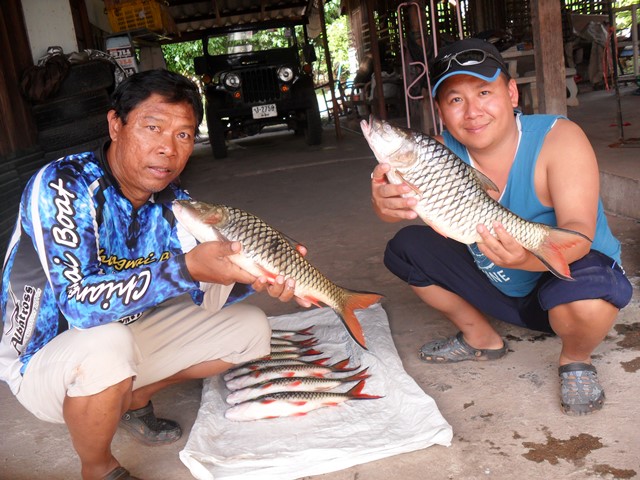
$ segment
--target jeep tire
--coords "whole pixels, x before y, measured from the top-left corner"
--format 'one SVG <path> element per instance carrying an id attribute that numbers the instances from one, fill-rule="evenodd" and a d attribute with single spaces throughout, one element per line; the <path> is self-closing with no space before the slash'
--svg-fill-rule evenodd
<path id="1" fill-rule="evenodd" d="M 323 131 L 321 118 L 317 101 L 314 95 L 313 101 L 311 106 L 305 110 L 305 122 L 303 128 L 306 145 L 319 145 L 322 141 L 322 133 Z"/>
<path id="2" fill-rule="evenodd" d="M 225 138 L 225 129 L 223 124 L 217 113 L 217 108 L 219 104 L 219 100 L 213 97 L 207 98 L 206 114 L 209 140 L 213 155 L 215 159 L 222 159 L 228 156 Z"/>
<path id="3" fill-rule="evenodd" d="M 213 155 L 215 159 L 222 159 L 227 157 L 227 148 L 225 140 L 225 135 L 224 128 L 221 121 L 217 118 L 213 118 L 209 121 L 208 119 L 209 139 Z"/>

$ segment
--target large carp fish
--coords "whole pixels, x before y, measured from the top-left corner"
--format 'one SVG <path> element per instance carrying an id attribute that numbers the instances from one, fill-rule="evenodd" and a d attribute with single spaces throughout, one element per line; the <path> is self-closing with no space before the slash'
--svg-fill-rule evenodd
<path id="1" fill-rule="evenodd" d="M 428 135 L 412 130 L 391 125 L 385 121 L 371 117 L 369 121 L 361 120 L 361 129 L 378 162 L 390 164 L 391 169 L 386 175 L 391 184 L 407 184 L 418 201 L 413 209 L 423 221 L 440 234 L 468 245 L 483 241 L 476 229 L 478 224 L 484 224 L 494 236 L 493 221 L 500 222 L 511 236 L 521 245 L 537 257 L 553 274 L 562 279 L 571 280 L 570 269 L 561 251 L 576 244 L 581 239 L 591 240 L 581 233 L 525 220 L 501 205 L 488 194 L 488 190 L 498 190 L 494 183 L 482 173 L 465 162 L 444 145 Z"/>
<path id="2" fill-rule="evenodd" d="M 296 280 L 294 295 L 317 306 L 321 303 L 331 307 L 340 317 L 350 335 L 361 347 L 366 348 L 365 340 L 362 328 L 353 310 L 366 308 L 380 300 L 381 296 L 373 293 L 352 291 L 339 286 L 332 282 L 305 259 L 282 234 L 254 215 L 240 209 L 218 204 L 211 204 L 190 200 L 175 200 L 171 206 L 179 223 L 200 242 L 220 240 L 237 241 L 242 244 L 242 251 L 229 257 L 232 262 L 255 276 L 265 276 L 272 282 L 279 275 Z"/>

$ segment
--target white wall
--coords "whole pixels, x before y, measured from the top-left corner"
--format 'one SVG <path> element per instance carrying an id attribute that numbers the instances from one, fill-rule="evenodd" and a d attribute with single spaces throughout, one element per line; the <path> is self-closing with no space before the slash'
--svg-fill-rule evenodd
<path id="1" fill-rule="evenodd" d="M 102 30 L 106 32 L 110 32 L 112 31 L 111 27 L 109 23 L 108 16 L 105 11 L 105 4 L 103 0 L 85 0 L 85 3 L 89 20 L 90 23 L 98 27 Z"/>
<path id="2" fill-rule="evenodd" d="M 78 50 L 71 12 L 68 0 L 22 0 L 23 11 L 33 57 L 35 64 L 41 56 L 45 56 L 48 46 L 59 46 L 63 48 L 64 53 L 70 53 Z"/>

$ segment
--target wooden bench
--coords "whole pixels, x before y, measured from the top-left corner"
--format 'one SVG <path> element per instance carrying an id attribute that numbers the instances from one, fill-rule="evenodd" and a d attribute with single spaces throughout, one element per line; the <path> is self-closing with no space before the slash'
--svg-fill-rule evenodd
<path id="1" fill-rule="evenodd" d="M 520 103 L 523 113 L 538 113 L 538 104 L 536 80 L 535 72 L 527 72 L 527 75 L 515 78 L 520 94 Z"/>
<path id="2" fill-rule="evenodd" d="M 524 113 L 538 113 L 538 99 L 536 81 L 536 76 L 534 71 L 529 71 L 524 76 L 515 78 L 517 84 L 519 88 L 521 99 L 521 106 Z M 578 89 L 575 81 L 576 69 L 566 67 L 566 87 L 568 94 L 566 102 L 568 106 L 579 106 L 579 101 L 577 97 Z"/>

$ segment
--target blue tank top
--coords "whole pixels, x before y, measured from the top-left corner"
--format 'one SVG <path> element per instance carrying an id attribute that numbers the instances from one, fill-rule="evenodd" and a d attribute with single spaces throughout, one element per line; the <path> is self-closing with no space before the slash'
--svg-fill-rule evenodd
<path id="1" fill-rule="evenodd" d="M 518 114 L 517 119 L 521 135 L 516 155 L 508 177 L 506 186 L 499 200 L 500 204 L 527 220 L 533 221 L 552 226 L 558 226 L 554 209 L 541 204 L 536 194 L 534 184 L 534 175 L 537 159 L 547 134 L 561 116 L 551 115 L 524 115 Z M 477 265 L 488 277 L 497 288 L 507 295 L 514 297 L 526 296 L 532 291 L 542 273 L 506 268 L 497 266 L 481 253 L 476 244 L 471 244 L 469 248 Z M 608 225 L 601 199 L 598 200 L 596 231 L 591 248 L 605 254 L 620 264 L 620 243 L 613 235 Z M 465 146 L 456 140 L 448 131 L 443 131 L 444 143 L 465 162 L 471 164 L 469 154 Z"/>

